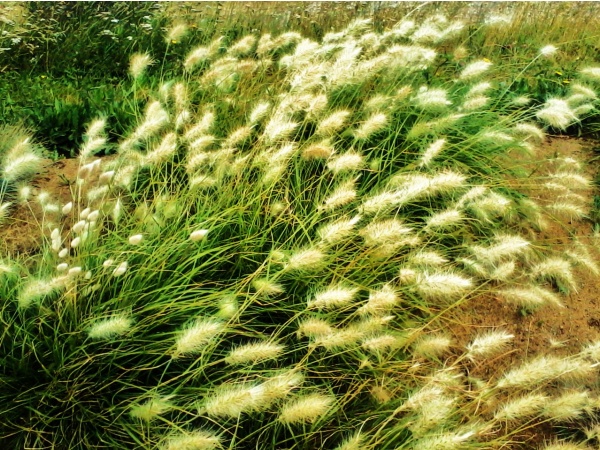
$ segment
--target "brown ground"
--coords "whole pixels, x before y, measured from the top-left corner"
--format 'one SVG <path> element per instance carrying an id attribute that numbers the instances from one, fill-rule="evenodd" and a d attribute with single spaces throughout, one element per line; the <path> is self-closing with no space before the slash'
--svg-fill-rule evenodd
<path id="1" fill-rule="evenodd" d="M 562 348 L 566 352 L 571 353 L 578 350 L 583 344 L 600 338 L 600 300 L 598 296 L 600 289 L 598 278 L 583 267 L 577 267 L 575 271 L 579 285 L 578 290 L 563 298 L 565 308 L 547 307 L 539 309 L 532 314 L 521 314 L 515 306 L 509 305 L 502 299 L 493 297 L 486 301 L 471 302 L 461 306 L 457 313 L 456 328 L 455 332 L 460 341 L 463 336 L 472 336 L 475 328 L 483 329 L 500 326 L 516 336 L 512 357 L 514 361 L 549 350 L 553 343 L 562 343 L 557 349 Z M 538 246 L 549 248 L 558 255 L 571 246 L 572 237 L 577 236 L 579 240 L 591 246 L 593 251 L 592 223 L 587 220 L 576 220 L 562 224 L 557 221 L 549 220 L 545 229 L 536 235 L 534 243 Z M 536 156 L 541 160 L 558 156 L 569 156 L 586 163 L 594 156 L 591 150 L 592 142 L 565 138 L 555 138 L 542 145 Z M 551 199 L 548 191 L 529 188 L 529 196 L 543 204 Z M 586 164 L 586 174 L 593 179 L 595 169 L 592 165 Z M 593 191 L 578 192 L 592 199 Z"/>
<path id="2" fill-rule="evenodd" d="M 452 312 L 451 332 L 461 348 L 480 332 L 495 329 L 502 329 L 516 336 L 503 355 L 481 365 L 470 365 L 469 374 L 485 380 L 502 374 L 506 369 L 519 365 L 523 361 L 542 354 L 572 354 L 578 352 L 584 344 L 598 340 L 600 336 L 600 284 L 597 277 L 582 267 L 577 267 L 575 273 L 578 283 L 578 290 L 562 298 L 565 308 L 548 306 L 531 313 L 523 314 L 518 308 L 499 297 L 490 295 L 479 297 L 461 305 Z M 597 258 L 591 220 L 579 220 L 563 222 L 549 220 L 546 229 L 534 235 L 532 241 L 537 245 L 552 249 L 558 256 L 571 245 L 574 236 L 591 248 L 591 254 Z M 596 170 L 593 165 L 588 163 L 594 155 L 592 151 L 593 142 L 561 137 L 551 139 L 540 147 L 536 157 L 540 161 L 558 156 L 572 157 L 585 164 L 585 173 L 593 180 Z M 520 446 L 515 443 L 512 448 L 537 448 L 541 443 L 555 440 L 555 432 L 549 424 L 543 424 L 534 427 L 514 437 L 516 442 L 523 442 Z M 524 190 L 542 205 L 551 201 L 549 192 L 532 186 Z M 579 193 L 593 200 L 593 188 Z M 545 164 L 536 161 L 537 169 L 543 171 Z"/>
<path id="3" fill-rule="evenodd" d="M 41 210 L 34 201 L 26 205 L 19 205 L 11 211 L 7 226 L 3 226 L 2 237 L 0 244 L 0 254 L 33 254 L 39 248 L 41 241 L 39 218 L 41 218 Z M 31 184 L 34 189 L 31 194 L 36 195 L 43 191 L 48 193 L 52 203 L 58 202 L 61 206 L 71 201 L 71 186 L 75 181 L 79 165 L 78 159 L 66 159 L 55 161 L 48 159 L 44 165 L 44 170 L 35 178 Z"/>
<path id="4" fill-rule="evenodd" d="M 502 327 L 516 336 L 513 360 L 519 360 L 530 355 L 544 352 L 553 346 L 551 342 L 562 343 L 560 347 L 570 354 L 580 348 L 582 344 L 600 339 L 600 301 L 598 297 L 600 280 L 583 267 L 577 267 L 575 271 L 579 285 L 578 290 L 563 298 L 565 308 L 547 307 L 539 309 L 532 314 L 521 314 L 515 306 L 509 305 L 500 298 L 491 298 L 486 301 L 471 302 L 462 306 L 458 312 L 455 332 L 459 338 L 463 335 L 472 336 L 474 328 L 485 329 L 491 327 Z M 535 236 L 535 245 L 550 247 L 558 254 L 567 249 L 574 236 L 591 247 L 593 252 L 594 240 L 591 220 L 574 220 L 564 225 L 556 221 L 549 220 L 546 228 Z M 553 138 L 543 145 L 537 155 L 542 159 L 558 156 L 569 156 L 586 163 L 594 156 L 591 150 L 592 142 L 565 138 Z M 543 204 L 550 199 L 548 191 L 529 188 L 529 196 Z M 586 174 L 593 179 L 594 171 L 593 165 L 587 164 Z M 578 192 L 589 198 L 592 203 L 593 189 Z"/>

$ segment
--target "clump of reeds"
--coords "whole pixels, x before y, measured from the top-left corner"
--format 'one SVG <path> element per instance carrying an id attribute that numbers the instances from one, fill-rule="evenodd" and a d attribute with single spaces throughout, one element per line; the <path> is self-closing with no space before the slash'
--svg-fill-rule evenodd
<path id="1" fill-rule="evenodd" d="M 551 99 L 540 108 L 516 107 L 483 78 L 499 65 L 475 58 L 462 68 L 457 65 L 440 81 L 433 77 L 441 48 L 463 33 L 463 24 L 438 14 L 420 23 L 404 21 L 379 34 L 367 20 L 359 20 L 317 42 L 295 33 L 242 37 L 232 45 L 222 38 L 190 50 L 182 59 L 182 73 L 153 91 L 136 127 L 117 144 L 118 157 L 108 163 L 94 155 L 107 144 L 104 119 L 89 124 L 79 156 L 80 166 L 71 201 L 62 206 L 42 194 L 36 199 L 45 209 L 41 255 L 29 263 L 6 261 L 7 284 L 2 287 L 2 311 L 12 343 L 2 344 L 6 383 L 0 389 L 0 400 L 13 407 L 3 410 L 4 435 L 14 447 L 48 445 L 131 447 L 175 449 L 255 448 L 257 439 L 273 447 L 367 449 L 409 446 L 416 449 L 457 448 L 508 442 L 501 424 L 539 417 L 559 421 L 582 417 L 592 410 L 591 394 L 581 388 L 553 396 L 541 391 L 552 383 L 582 382 L 595 376 L 596 351 L 591 347 L 572 357 L 541 356 L 487 380 L 468 379 L 461 368 L 501 356 L 514 336 L 498 330 L 476 336 L 463 350 L 450 332 L 426 331 L 428 318 L 485 292 L 494 292 L 511 304 L 530 308 L 563 303 L 556 288 L 577 289 L 571 260 L 584 253 L 589 267 L 596 267 L 591 254 L 579 245 L 569 260 L 531 250 L 536 244 L 516 231 L 532 224 L 520 209 L 520 196 L 505 187 L 503 156 L 512 151 L 533 151 L 545 137 L 542 129 L 520 119 L 535 117 L 561 129 L 585 116 L 595 100 L 591 87 L 579 86 L 565 99 Z M 36 157 L 19 149 L 2 166 L 6 176 L 15 181 L 38 170 Z M 576 169 L 559 169 L 546 180 L 559 186 L 588 184 Z M 130 74 L 139 89 L 152 56 L 140 53 L 132 59 Z M 10 428 L 25 419 L 28 429 Z"/>

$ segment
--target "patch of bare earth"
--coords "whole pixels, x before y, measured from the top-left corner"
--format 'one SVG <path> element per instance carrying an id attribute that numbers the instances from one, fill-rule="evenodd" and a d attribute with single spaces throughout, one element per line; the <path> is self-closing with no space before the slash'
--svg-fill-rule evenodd
<path id="1" fill-rule="evenodd" d="M 503 355 L 479 364 L 469 363 L 464 367 L 468 375 L 486 380 L 496 378 L 509 369 L 518 366 L 524 361 L 543 354 L 565 355 L 577 353 L 584 344 L 600 339 L 600 279 L 582 265 L 577 265 L 574 270 L 578 284 L 577 289 L 562 297 L 564 308 L 549 306 L 543 307 L 533 312 L 524 311 L 517 306 L 507 303 L 506 299 L 496 295 L 486 294 L 459 305 L 451 314 L 450 332 L 454 335 L 456 343 L 463 348 L 475 335 L 485 331 L 503 329 L 515 336 Z M 543 230 L 532 234 L 529 238 L 535 247 L 551 251 L 553 255 L 560 256 L 573 247 L 574 237 L 592 249 L 595 247 L 591 220 L 559 220 L 550 216 Z M 592 142 L 579 139 L 557 137 L 549 140 L 541 146 L 536 155 L 536 161 L 528 163 L 524 168 L 536 176 L 549 173 L 552 168 L 552 160 L 558 157 L 571 157 L 583 163 L 585 173 L 592 180 L 595 174 L 593 166 L 587 162 L 593 157 Z M 514 436 L 515 444 L 509 448 L 537 448 L 540 444 L 556 439 L 556 432 L 549 423 L 530 427 L 523 433 Z M 552 203 L 555 193 L 534 183 L 522 190 L 541 205 Z M 593 188 L 578 190 L 579 195 L 589 198 L 590 206 L 593 198 Z"/>
<path id="2" fill-rule="evenodd" d="M 0 252 L 4 254 L 13 255 L 17 254 L 28 255 L 36 253 L 40 247 L 42 240 L 41 226 L 44 216 L 41 206 L 35 201 L 30 201 L 25 204 L 19 204 L 13 209 L 7 222 L 3 227 L 3 238 L 0 242 Z M 43 171 L 36 176 L 31 184 L 33 189 L 31 199 L 42 192 L 48 193 L 50 202 L 63 205 L 71 201 L 72 197 L 71 190 L 72 186 L 75 182 L 79 165 L 79 159 L 66 159 L 55 161 L 45 160 Z"/>

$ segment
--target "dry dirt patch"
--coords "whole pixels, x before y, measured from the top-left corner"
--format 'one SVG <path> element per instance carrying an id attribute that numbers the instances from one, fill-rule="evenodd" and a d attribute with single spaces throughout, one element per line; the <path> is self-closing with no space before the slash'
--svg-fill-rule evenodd
<path id="1" fill-rule="evenodd" d="M 17 205 L 11 212 L 7 225 L 3 227 L 3 237 L 0 250 L 3 254 L 13 255 L 18 254 L 33 254 L 39 249 L 42 238 L 40 230 L 43 213 L 38 203 L 30 201 L 26 204 Z M 42 192 L 47 192 L 52 202 L 58 202 L 61 206 L 71 201 L 71 185 L 75 182 L 79 165 L 79 159 L 66 159 L 55 161 L 49 159 L 44 162 L 44 170 L 34 178 L 31 184 L 33 188 L 32 197 Z"/>
<path id="2" fill-rule="evenodd" d="M 550 349 L 557 352 L 571 353 L 580 349 L 582 345 L 600 338 L 600 284 L 597 277 L 584 267 L 578 265 L 575 269 L 579 289 L 563 298 L 564 308 L 544 307 L 531 314 L 520 311 L 500 298 L 495 296 L 462 305 L 456 313 L 455 328 L 454 332 L 461 341 L 466 341 L 478 329 L 482 330 L 501 327 L 515 335 L 514 345 L 510 361 L 516 363 L 527 357 L 546 352 Z M 532 240 L 535 245 L 549 249 L 558 257 L 573 245 L 573 237 L 593 249 L 595 245 L 591 221 L 579 220 L 570 221 L 565 224 L 549 219 L 544 230 L 536 234 Z M 542 161 L 558 157 L 571 157 L 585 164 L 586 175 L 593 179 L 595 168 L 587 162 L 594 156 L 591 149 L 592 142 L 567 138 L 553 138 L 543 145 L 537 156 L 542 166 L 549 164 Z M 533 186 L 527 189 L 530 197 L 542 204 L 550 201 L 553 194 L 546 189 L 538 189 Z M 592 187 L 586 192 L 580 192 L 591 199 L 593 192 Z M 487 370 L 496 371 L 497 365 Z"/>
<path id="3" fill-rule="evenodd" d="M 600 339 L 600 285 L 598 277 L 581 265 L 574 269 L 578 284 L 577 292 L 572 292 L 562 298 L 564 308 L 546 306 L 530 314 L 508 303 L 499 296 L 488 294 L 464 303 L 451 312 L 450 331 L 462 349 L 475 335 L 485 331 L 502 329 L 514 335 L 514 339 L 503 355 L 479 364 L 469 364 L 465 369 L 468 375 L 483 379 L 496 378 L 508 369 L 520 365 L 523 361 L 543 354 L 566 355 L 577 353 L 585 344 Z M 572 247 L 574 238 L 587 245 L 596 257 L 592 225 L 590 220 L 557 221 L 550 218 L 544 230 L 528 237 L 535 245 L 549 250 L 558 257 Z M 593 142 L 580 139 L 555 137 L 543 144 L 536 156 L 536 161 L 527 169 L 536 172 L 548 170 L 549 161 L 558 157 L 570 157 L 584 163 L 585 174 L 593 180 L 596 170 L 589 162 L 594 155 L 592 151 Z M 555 440 L 555 430 L 546 422 L 531 428 L 515 437 L 514 448 L 537 448 L 541 443 Z M 552 193 L 533 184 L 524 190 L 533 199 L 543 205 L 553 201 Z M 591 188 L 579 193 L 592 200 L 594 192 Z"/>

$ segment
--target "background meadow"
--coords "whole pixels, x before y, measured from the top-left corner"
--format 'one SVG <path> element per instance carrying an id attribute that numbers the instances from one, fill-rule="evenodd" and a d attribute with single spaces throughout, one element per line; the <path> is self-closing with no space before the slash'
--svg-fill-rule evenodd
<path id="1" fill-rule="evenodd" d="M 549 135 L 597 135 L 600 67 L 597 57 L 598 30 L 594 4 L 342 3 L 102 3 L 27 3 L 3 4 L 1 30 L 4 139 L 0 145 L 0 226 L 13 232 L 28 212 L 39 247 L 26 253 L 7 247 L 0 261 L 0 440 L 7 448 L 66 449 L 329 449 L 596 448 L 600 340 L 585 341 L 563 352 L 559 342 L 514 364 L 502 363 L 520 344 L 502 323 L 468 330 L 466 343 L 457 340 L 452 328 L 459 306 L 495 302 L 523 317 L 534 317 L 546 308 L 565 309 L 580 286 L 580 272 L 594 279 L 600 271 L 595 260 L 593 173 L 587 161 L 545 151 Z M 77 168 L 66 198 L 53 196 L 37 180 L 47 158 L 70 158 Z M 541 237 L 558 225 L 566 230 L 566 246 L 555 249 Z M 530 440 L 542 428 L 547 440 Z"/>

